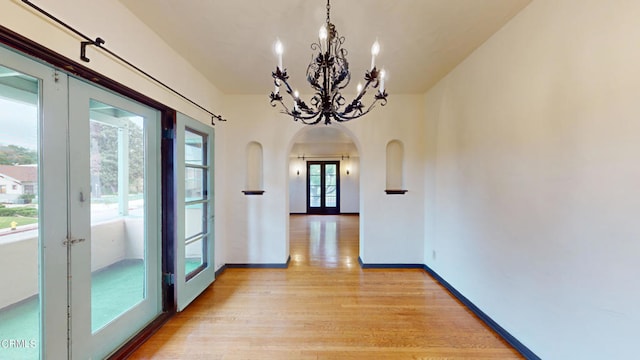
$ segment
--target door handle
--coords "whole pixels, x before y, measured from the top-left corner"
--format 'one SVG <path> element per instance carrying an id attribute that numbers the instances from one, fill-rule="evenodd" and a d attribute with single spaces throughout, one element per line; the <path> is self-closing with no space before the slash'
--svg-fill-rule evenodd
<path id="1" fill-rule="evenodd" d="M 80 243 L 86 241 L 86 239 L 82 238 L 75 239 L 71 239 L 67 238 L 64 242 L 63 240 L 63 246 L 76 245 L 74 244 Z"/>

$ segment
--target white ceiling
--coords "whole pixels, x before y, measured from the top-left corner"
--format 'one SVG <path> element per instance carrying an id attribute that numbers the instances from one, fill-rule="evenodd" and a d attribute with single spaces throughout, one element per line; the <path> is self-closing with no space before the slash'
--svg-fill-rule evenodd
<path id="1" fill-rule="evenodd" d="M 269 94 L 272 90 L 271 72 L 276 68 L 276 58 L 272 47 L 279 38 L 285 45 L 284 65 L 291 77 L 291 84 L 305 93 L 305 72 L 312 55 L 310 44 L 317 40 L 318 29 L 324 23 L 326 15 L 326 1 L 320 0 L 119 0 L 203 74 L 225 94 Z M 331 4 L 331 19 L 341 36 L 345 37 L 354 88 L 370 65 L 370 47 L 377 38 L 382 46 L 377 63 L 386 69 L 388 78 L 386 87 L 390 95 L 402 93 L 424 93 L 531 1 L 529 0 L 333 0 Z"/>
<path id="2" fill-rule="evenodd" d="M 285 49 L 283 63 L 290 76 L 292 85 L 305 94 L 306 68 L 312 57 L 311 43 L 317 41 L 318 30 L 326 19 L 326 0 L 119 0 L 204 75 L 225 94 L 265 94 L 265 102 L 273 88 L 271 72 L 275 70 L 277 60 L 273 48 L 277 38 L 283 42 Z M 387 71 L 386 88 L 390 95 L 402 93 L 424 93 L 528 4 L 532 0 L 333 0 L 331 4 L 331 19 L 341 36 L 347 38 L 343 48 L 348 49 L 348 59 L 352 75 L 352 89 L 363 77 L 371 62 L 370 48 L 376 39 L 380 42 L 381 51 L 376 63 Z M 357 156 L 357 148 L 347 135 L 334 127 L 311 127 L 297 138 L 292 149 L 292 155 L 322 156 L 347 154 Z"/>

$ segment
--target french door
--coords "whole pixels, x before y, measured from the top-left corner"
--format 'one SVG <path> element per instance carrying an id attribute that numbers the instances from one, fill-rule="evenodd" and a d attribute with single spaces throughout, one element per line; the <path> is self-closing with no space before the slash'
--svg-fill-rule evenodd
<path id="1" fill-rule="evenodd" d="M 84 82 L 0 47 L 0 197 L 0 271 L 4 288 L 0 294 L 0 358 L 17 359 L 75 359 L 104 358 L 157 316 L 161 310 L 159 190 L 159 112 Z"/>
<path id="2" fill-rule="evenodd" d="M 340 213 L 339 162 L 337 161 L 307 161 L 307 214 L 338 214 Z"/>
<path id="3" fill-rule="evenodd" d="M 177 153 L 177 194 L 178 212 L 176 252 L 177 263 L 176 276 L 177 299 L 178 311 L 181 311 L 214 281 L 215 274 L 214 259 L 213 166 L 213 128 L 203 124 L 178 112 L 177 119 L 176 139 Z"/>
<path id="4" fill-rule="evenodd" d="M 67 186 L 67 78 L 58 74 L 52 69 L 0 47 L 0 276 L 2 283 L 0 294 L 0 359 L 35 359 L 45 356 L 52 359 L 67 358 L 67 247 L 64 243 L 68 237 Z"/>
<path id="5" fill-rule="evenodd" d="M 115 94 L 71 77 L 69 81 L 69 243 L 68 255 L 72 280 L 69 285 L 71 354 L 73 358 L 103 357 L 140 330 L 159 314 L 161 310 L 159 208 L 159 112 Z"/>

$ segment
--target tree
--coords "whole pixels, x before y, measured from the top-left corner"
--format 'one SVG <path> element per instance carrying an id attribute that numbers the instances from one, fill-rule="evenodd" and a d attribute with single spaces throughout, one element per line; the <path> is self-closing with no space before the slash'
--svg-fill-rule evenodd
<path id="1" fill-rule="evenodd" d="M 37 164 L 38 159 L 36 151 L 23 147 L 15 145 L 10 145 L 6 146 L 0 146 L 0 164 L 5 165 L 24 165 Z"/>
<path id="2" fill-rule="evenodd" d="M 96 197 L 106 194 L 110 195 L 117 194 L 118 188 L 118 128 L 114 126 L 94 121 L 91 121 L 91 152 L 90 165 L 92 188 Z M 129 137 L 129 191 L 133 193 L 139 193 L 143 191 L 144 165 L 144 134 L 141 126 L 128 119 Z"/>

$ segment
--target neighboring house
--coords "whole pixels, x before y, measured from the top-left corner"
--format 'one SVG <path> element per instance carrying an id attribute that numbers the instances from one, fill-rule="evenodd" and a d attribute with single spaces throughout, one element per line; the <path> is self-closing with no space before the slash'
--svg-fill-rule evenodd
<path id="1" fill-rule="evenodd" d="M 16 166 L 12 165 L 0 165 L 0 203 L 19 203 L 21 195 L 33 195 L 37 194 L 37 166 L 33 165 L 20 165 Z"/>

